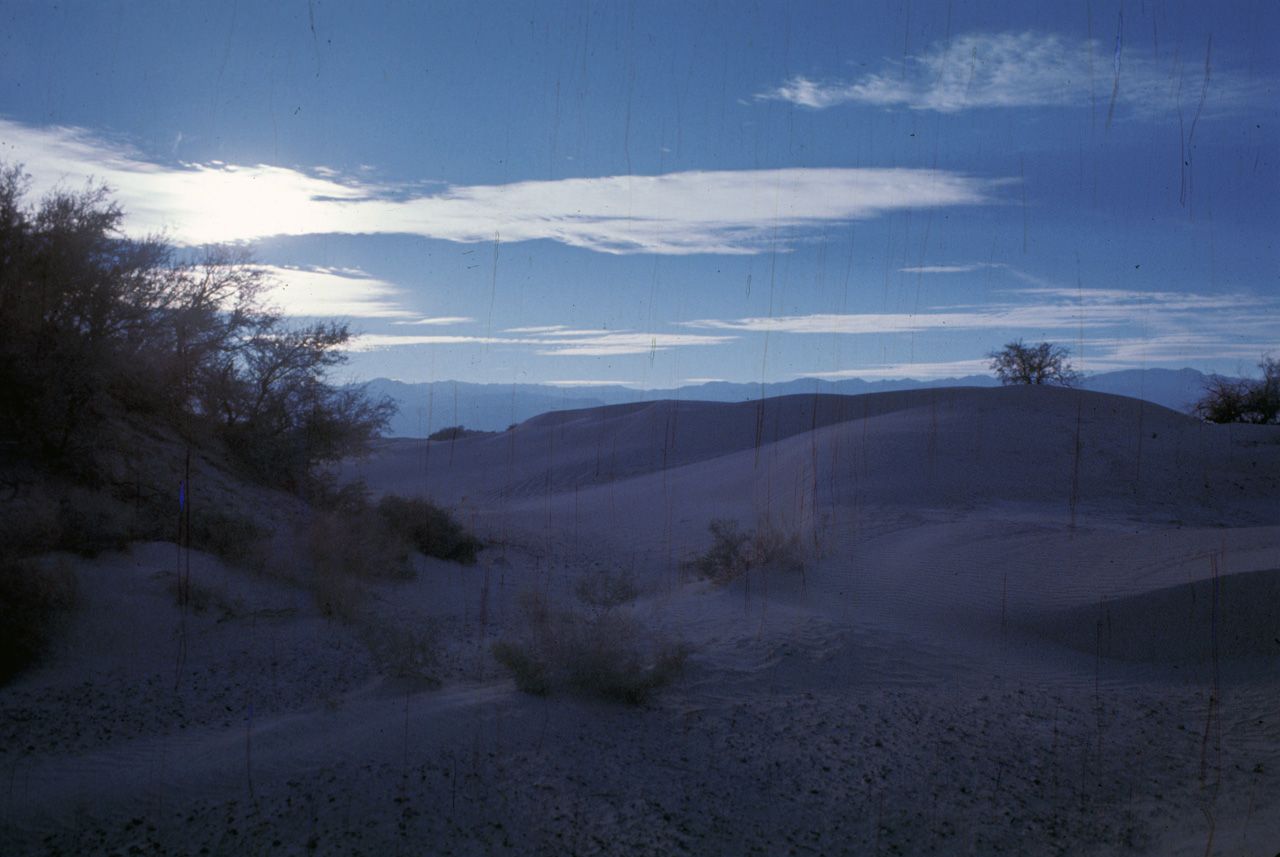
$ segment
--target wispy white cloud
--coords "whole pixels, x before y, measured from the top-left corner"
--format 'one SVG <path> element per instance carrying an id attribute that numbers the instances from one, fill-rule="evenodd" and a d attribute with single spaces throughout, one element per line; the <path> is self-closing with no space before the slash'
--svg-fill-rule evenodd
<path id="1" fill-rule="evenodd" d="M 567 326 L 559 325 L 551 325 L 549 326 L 535 326 L 508 328 L 503 332 L 510 333 L 516 333 L 539 334 L 561 332 L 568 330 Z"/>
<path id="2" fill-rule="evenodd" d="M 551 337 L 540 340 L 538 353 L 546 355 L 581 356 L 606 356 L 653 353 L 679 347 L 717 345 L 736 338 L 731 336 L 629 332 L 610 332 L 601 334 Z"/>
<path id="3" fill-rule="evenodd" d="M 1089 107 L 1099 103 L 1109 106 L 1114 88 L 1116 101 L 1145 116 L 1176 106 L 1184 76 L 1188 93 L 1199 94 L 1204 75 L 1204 64 L 1162 67 L 1153 60 L 1123 52 L 1115 63 L 1115 46 L 1043 32 L 972 33 L 931 45 L 928 51 L 853 80 L 839 78 L 818 80 L 799 75 L 772 89 L 758 94 L 757 99 L 782 100 L 818 110 L 849 103 L 951 113 L 966 109 L 1053 106 Z M 1210 76 L 1206 110 L 1217 112 L 1241 109 L 1265 90 L 1267 83 L 1256 76 L 1244 76 L 1225 69 L 1214 69 Z"/>
<path id="4" fill-rule="evenodd" d="M 486 337 L 462 335 L 452 335 L 372 334 L 361 334 L 353 337 L 348 343 L 346 350 L 357 352 L 379 350 L 388 348 L 430 345 L 452 345 L 505 343 L 518 344 L 521 340 L 514 340 Z"/>
<path id="5" fill-rule="evenodd" d="M 324 267 L 298 267 L 258 265 L 276 284 L 265 295 L 266 300 L 286 314 L 297 316 L 381 318 L 403 317 L 409 313 L 397 301 L 404 291 L 393 284 L 371 277 L 361 270 Z"/>
<path id="6" fill-rule="evenodd" d="M 963 273 L 995 267 L 1005 267 L 1000 263 L 984 263 L 982 264 L 949 265 L 915 266 L 903 267 L 898 270 L 904 273 L 930 274 L 941 273 Z"/>
<path id="7" fill-rule="evenodd" d="M 1274 319 L 1280 311 L 1280 301 L 1238 294 L 1204 295 L 1185 293 L 1037 287 L 1006 291 L 1007 299 L 980 307 L 966 306 L 940 307 L 917 313 L 814 314 L 791 316 L 691 320 L 679 324 L 696 329 L 754 332 L 851 335 L 909 333 L 937 330 L 1079 331 L 1082 326 L 1092 331 L 1138 324 L 1167 330 L 1203 329 L 1207 323 L 1237 337 L 1251 329 L 1263 335 L 1268 329 L 1274 334 Z"/>
<path id="8" fill-rule="evenodd" d="M 368 334 L 353 338 L 349 350 L 362 351 L 406 346 L 471 344 L 480 345 L 525 346 L 539 355 L 556 356 L 612 356 L 656 353 L 680 347 L 717 345 L 733 340 L 735 336 L 676 333 L 647 333 L 628 331 L 592 331 L 549 328 L 543 334 L 520 337 L 502 336 L 480 337 L 476 336 L 434 335 Z"/>
<path id="9" fill-rule="evenodd" d="M 613 176 L 472 186 L 448 186 L 433 192 L 339 178 L 324 170 L 305 171 L 266 166 L 155 164 L 128 146 L 102 140 L 80 128 L 35 128 L 0 119 L 0 143 L 10 160 L 23 163 L 39 188 L 61 183 L 79 184 L 91 175 L 111 186 L 128 215 L 127 226 L 134 231 L 165 231 L 177 241 L 194 244 L 248 240 L 273 235 L 402 233 L 458 242 L 504 242 L 549 240 L 606 253 L 749 254 L 772 250 L 777 232 L 874 217 L 904 209 L 988 204 L 1002 182 L 944 170 L 848 168 L 681 172 L 654 176 Z"/>
<path id="10" fill-rule="evenodd" d="M 812 377 L 833 380 L 856 378 L 881 380 L 900 379 L 932 380 L 990 374 L 989 361 L 985 359 L 974 359 L 970 360 L 931 363 L 927 362 L 901 363 L 876 365 L 840 370 L 820 372 L 806 372 L 796 377 Z"/>
<path id="11" fill-rule="evenodd" d="M 474 318 L 467 317 L 445 316 L 440 317 L 435 317 L 406 320 L 393 321 L 392 324 L 399 325 L 416 325 L 439 326 L 468 323 L 475 322 Z"/>

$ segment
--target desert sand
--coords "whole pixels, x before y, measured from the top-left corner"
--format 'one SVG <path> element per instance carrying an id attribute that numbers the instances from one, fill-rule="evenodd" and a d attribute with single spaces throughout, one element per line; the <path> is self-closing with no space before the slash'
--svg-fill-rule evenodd
<path id="1" fill-rule="evenodd" d="M 742 404 L 662 402 L 547 414 L 500 434 L 449 442 L 390 440 L 342 471 L 377 492 L 421 494 L 449 506 L 489 544 L 475 567 L 419 558 L 415 580 L 377 583 L 362 620 L 326 619 L 307 589 L 161 542 L 77 563 L 84 603 L 44 662 L 0 692 L 0 854 L 1033 854 L 1276 855 L 1280 842 L 1280 427 L 1208 425 L 1140 400 L 1053 388 L 950 389 L 846 397 L 799 396 Z M 612 609 L 649 637 L 688 646 L 684 672 L 638 707 L 560 688 L 546 697 L 522 693 L 492 655 L 493 643 L 518 633 L 531 592 L 558 606 L 589 612 L 576 593 L 591 579 L 627 580 L 637 597 Z M 724 586 L 693 577 L 685 563 L 709 546 L 714 518 L 797 537 L 804 569 L 758 567 Z M 180 573 L 209 594 L 206 610 L 180 609 L 170 589 Z M 403 669 L 393 644 L 410 639 L 431 655 L 422 670 Z"/>

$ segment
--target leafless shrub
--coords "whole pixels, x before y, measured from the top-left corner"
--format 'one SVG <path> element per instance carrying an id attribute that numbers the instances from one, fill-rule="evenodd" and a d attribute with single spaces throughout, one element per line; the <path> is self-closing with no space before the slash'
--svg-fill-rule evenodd
<path id="1" fill-rule="evenodd" d="M 166 588 L 177 606 L 188 609 L 197 614 L 203 613 L 211 608 L 216 608 L 225 617 L 232 617 L 246 613 L 246 608 L 242 603 L 228 594 L 225 589 L 214 587 L 193 579 L 189 575 L 177 574 L 170 574 L 167 579 Z"/>
<path id="2" fill-rule="evenodd" d="M 370 624 L 364 628 L 364 638 L 383 672 L 392 677 L 422 681 L 434 686 L 439 686 L 442 663 L 439 626 L 432 621 L 416 630 Z"/>
<path id="3" fill-rule="evenodd" d="M 601 610 L 588 617 L 574 611 L 553 609 L 542 595 L 528 594 L 520 600 L 525 629 L 521 636 L 500 641 L 492 647 L 495 659 L 511 673 L 520 691 L 543 696 L 560 687 L 634 705 L 642 704 L 677 676 L 689 653 L 688 647 L 645 634 L 633 618 L 612 610 Z"/>
<path id="4" fill-rule="evenodd" d="M 211 511 L 193 515 L 189 525 L 189 541 L 191 547 L 214 554 L 229 564 L 253 570 L 262 570 L 267 560 L 266 552 L 269 533 L 249 516 L 232 512 Z"/>
<path id="5" fill-rule="evenodd" d="M 315 515 L 306 532 L 306 548 L 308 557 L 317 571 L 330 571 L 336 574 L 357 579 L 410 579 L 414 572 L 409 560 L 409 547 L 404 540 L 384 527 L 376 516 L 368 513 L 350 515 L 322 512 Z"/>
<path id="6" fill-rule="evenodd" d="M 589 606 L 602 609 L 611 609 L 635 600 L 640 594 L 631 575 L 623 572 L 607 571 L 601 574 L 583 576 L 575 585 L 575 594 L 581 602 Z"/>
<path id="7" fill-rule="evenodd" d="M 799 530 L 784 530 L 763 521 L 756 529 L 743 531 L 735 520 L 715 519 L 708 524 L 713 540 L 711 547 L 685 564 L 685 568 L 691 571 L 698 577 L 719 584 L 725 584 L 739 577 L 751 568 L 766 567 L 796 572 L 804 569 L 804 550 Z"/>
<path id="8" fill-rule="evenodd" d="M 311 591 L 322 616 L 346 622 L 354 622 L 362 615 L 368 595 L 368 587 L 364 581 L 344 574 L 333 566 L 325 564 L 315 568 L 309 580 Z"/>

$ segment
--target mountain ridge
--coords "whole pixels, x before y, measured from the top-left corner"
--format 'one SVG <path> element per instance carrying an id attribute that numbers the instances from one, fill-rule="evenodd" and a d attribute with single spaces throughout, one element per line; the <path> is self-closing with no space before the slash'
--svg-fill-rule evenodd
<path id="1" fill-rule="evenodd" d="M 601 384 L 569 387 L 533 384 L 481 384 L 458 381 L 407 382 L 384 378 L 373 379 L 365 385 L 373 396 L 389 396 L 401 408 L 389 426 L 388 437 L 425 437 L 441 429 L 459 425 L 475 430 L 498 431 L 547 412 L 662 400 L 733 402 L 800 394 L 829 394 L 850 395 L 941 387 L 994 387 L 1000 384 L 993 376 L 972 375 L 926 381 L 915 379 L 868 381 L 861 379 L 826 380 L 813 378 L 763 384 L 716 381 L 674 388 L 640 390 L 620 385 Z M 1124 370 L 1087 376 L 1079 384 L 1084 389 L 1141 399 L 1182 412 L 1201 396 L 1208 376 L 1194 369 L 1171 369 Z"/>

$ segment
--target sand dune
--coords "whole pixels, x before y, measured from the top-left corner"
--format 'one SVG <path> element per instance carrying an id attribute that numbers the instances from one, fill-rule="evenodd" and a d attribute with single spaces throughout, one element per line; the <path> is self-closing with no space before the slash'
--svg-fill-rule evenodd
<path id="1" fill-rule="evenodd" d="M 546 414 L 502 434 L 450 442 L 390 441 L 343 472 L 380 492 L 420 493 L 453 504 L 492 544 L 473 569 L 422 560 L 415 581 L 381 584 L 363 625 L 324 620 L 299 590 L 157 544 L 83 565 L 89 606 L 52 660 L 0 692 L 4 729 L 3 853 L 147 850 L 219 853 L 526 853 L 1273 854 L 1280 849 L 1280 611 L 1280 428 L 1209 425 L 1135 399 L 1056 389 L 929 389 L 858 397 L 798 396 L 753 403 L 662 402 Z M 491 644 L 519 627 L 522 592 L 588 611 L 573 595 L 585 578 L 626 577 L 640 595 L 617 610 L 645 631 L 693 647 L 684 675 L 640 709 L 563 692 L 541 699 L 519 693 L 491 657 Z M 797 537 L 804 570 L 755 569 L 725 587 L 692 579 L 683 562 L 709 545 L 708 522 L 719 517 Z M 438 690 L 389 674 L 376 635 L 432 627 L 445 685 Z M 165 575 L 187 561 L 228 607 L 184 617 L 165 593 Z"/>

